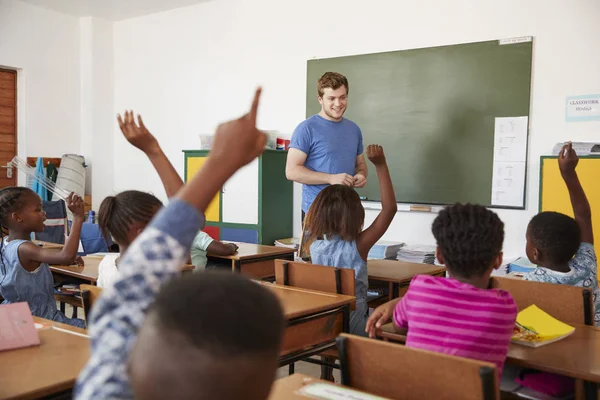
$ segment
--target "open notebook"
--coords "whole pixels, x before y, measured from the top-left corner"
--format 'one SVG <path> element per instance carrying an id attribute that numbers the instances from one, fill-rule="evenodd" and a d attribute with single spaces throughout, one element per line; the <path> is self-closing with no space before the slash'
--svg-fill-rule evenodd
<path id="1" fill-rule="evenodd" d="M 0 351 L 15 349 L 38 345 L 40 344 L 40 339 L 36 328 L 33 319 L 29 306 L 26 302 L 21 302 L 12 304 L 0 305 Z"/>

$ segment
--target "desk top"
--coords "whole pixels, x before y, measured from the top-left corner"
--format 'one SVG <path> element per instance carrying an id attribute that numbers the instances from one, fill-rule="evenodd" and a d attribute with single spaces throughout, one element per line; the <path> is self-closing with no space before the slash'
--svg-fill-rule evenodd
<path id="1" fill-rule="evenodd" d="M 39 246 L 40 246 L 45 249 L 55 249 L 59 250 L 63 248 L 65 246 L 62 244 L 54 243 L 35 240 L 36 241 L 32 241 Z"/>
<path id="2" fill-rule="evenodd" d="M 262 283 L 276 295 L 282 306 L 286 320 L 298 317 L 305 316 L 332 309 L 346 304 L 350 304 L 355 301 L 355 297 L 351 296 L 341 295 L 299 288 L 268 283 Z"/>
<path id="3" fill-rule="evenodd" d="M 440 266 L 426 264 L 410 263 L 393 260 L 371 260 L 367 262 L 368 276 L 371 279 L 403 284 L 410 282 L 415 275 L 424 274 L 434 275 L 444 273 L 446 269 L 444 267 Z"/>
<path id="4" fill-rule="evenodd" d="M 93 284 L 97 282 L 99 271 L 98 267 L 104 256 L 95 256 L 90 256 L 82 257 L 84 261 L 85 266 L 69 265 L 71 266 L 57 265 L 50 265 L 50 270 L 56 273 L 74 277 L 83 280 L 88 281 Z M 182 271 L 191 271 L 195 268 L 192 264 L 187 264 L 182 267 Z"/>
<path id="5" fill-rule="evenodd" d="M 26 399 L 46 397 L 72 388 L 77 377 L 90 357 L 89 339 L 50 328 L 38 331 L 41 342 L 40 346 L 0 352 L 0 398 L 22 398 Z M 42 323 L 48 323 L 60 328 L 79 333 L 85 333 L 84 329 L 74 327 L 35 317 L 35 322 Z"/>
<path id="6" fill-rule="evenodd" d="M 570 324 L 576 328 L 573 334 L 568 337 L 547 345 L 535 348 L 515 344 L 511 344 L 507 357 L 508 363 L 528 368 L 532 368 L 547 372 L 554 373 L 588 381 L 600 382 L 600 329 L 590 326 L 575 324 Z"/>
<path id="7" fill-rule="evenodd" d="M 570 324 L 576 328 L 573 334 L 568 337 L 541 347 L 535 348 L 511 343 L 507 357 L 507 363 L 519 366 L 567 376 L 578 379 L 600 382 L 600 329 L 590 326 L 575 324 Z M 391 322 L 382 327 L 377 335 L 396 341 L 403 341 L 406 337 L 395 332 Z"/>
<path id="8" fill-rule="evenodd" d="M 296 392 L 308 384 L 320 383 L 332 386 L 334 388 L 340 388 L 342 387 L 331 382 L 325 381 L 312 377 L 301 374 L 293 374 L 279 379 L 274 382 L 271 393 L 268 400 L 306 399 L 309 398 Z M 365 394 L 365 398 L 372 398 L 365 393 L 348 388 L 344 388 L 353 391 L 351 392 L 357 396 L 352 398 L 359 399 L 361 394 Z M 380 396 L 378 399 L 382 399 Z"/>
<path id="9" fill-rule="evenodd" d="M 209 257 L 233 260 L 239 260 L 243 261 L 258 258 L 284 256 L 294 254 L 296 250 L 290 248 L 271 246 L 237 242 L 231 242 L 239 246 L 238 250 L 235 254 L 228 256 L 224 256 L 208 254 Z"/>

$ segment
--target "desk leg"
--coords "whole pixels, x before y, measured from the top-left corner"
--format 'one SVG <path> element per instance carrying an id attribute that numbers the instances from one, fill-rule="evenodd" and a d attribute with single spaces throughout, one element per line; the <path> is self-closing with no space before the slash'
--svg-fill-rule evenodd
<path id="1" fill-rule="evenodd" d="M 392 292 L 393 298 L 391 299 L 395 299 L 399 297 L 399 283 L 395 282 L 393 283 L 392 284 Z"/>
<path id="2" fill-rule="evenodd" d="M 584 384 L 585 399 L 588 400 L 597 400 L 598 398 L 598 384 L 594 382 L 585 381 Z"/>
<path id="3" fill-rule="evenodd" d="M 233 272 L 237 273 L 241 273 L 241 261 L 239 260 L 233 260 L 232 264 L 233 268 Z"/>

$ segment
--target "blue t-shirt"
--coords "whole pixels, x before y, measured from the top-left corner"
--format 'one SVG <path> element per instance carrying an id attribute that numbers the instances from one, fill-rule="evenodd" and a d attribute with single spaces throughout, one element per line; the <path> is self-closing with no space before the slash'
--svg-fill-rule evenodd
<path id="1" fill-rule="evenodd" d="M 353 122 L 344 118 L 338 122 L 331 121 L 315 114 L 298 125 L 294 132 L 291 140 L 290 147 L 295 148 L 307 154 L 307 158 L 304 164 L 305 167 L 313 171 L 331 174 L 346 173 L 353 176 L 356 168 L 356 157 L 363 153 L 363 143 L 361 129 Z M 302 202 L 302 211 L 307 212 L 318 193 L 329 185 L 303 185 Z"/>

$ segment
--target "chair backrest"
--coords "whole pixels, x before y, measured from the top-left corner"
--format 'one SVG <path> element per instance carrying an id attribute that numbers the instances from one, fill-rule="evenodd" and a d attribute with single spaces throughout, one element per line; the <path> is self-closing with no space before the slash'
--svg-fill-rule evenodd
<path id="1" fill-rule="evenodd" d="M 340 268 L 282 260 L 275 260 L 275 275 L 277 284 L 297 287 L 307 289 L 352 296 L 356 296 L 355 279 L 355 273 L 353 269 Z"/>
<path id="2" fill-rule="evenodd" d="M 517 305 L 520 311 L 534 304 L 552 316 L 566 323 L 575 323 L 580 324 L 593 325 L 594 321 L 594 312 L 592 294 L 590 289 L 565 285 L 537 282 L 527 281 L 519 279 L 496 277 L 493 281 L 493 286 L 507 291 L 511 294 Z"/>
<path id="3" fill-rule="evenodd" d="M 338 337 L 337 342 L 341 366 L 342 384 L 375 395 L 394 399 L 413 400 L 430 399 L 495 400 L 499 399 L 499 393 L 496 368 L 495 364 L 412 348 L 396 344 L 343 334 Z"/>
<path id="4" fill-rule="evenodd" d="M 35 239 L 47 242 L 63 244 L 65 243 L 65 236 L 68 232 L 67 210 L 64 200 L 59 200 L 57 201 L 43 201 L 43 210 L 45 211 L 46 215 L 45 227 L 43 232 L 35 233 Z"/>
<path id="5" fill-rule="evenodd" d="M 106 240 L 98 224 L 90 223 L 83 223 L 80 239 L 83 249 L 84 255 L 101 252 L 109 252 L 109 245 Z"/>
<path id="6" fill-rule="evenodd" d="M 103 289 L 93 285 L 81 284 L 80 287 L 82 302 L 82 306 L 86 320 L 86 324 L 89 319 L 90 312 L 95 302 L 100 296 Z"/>

